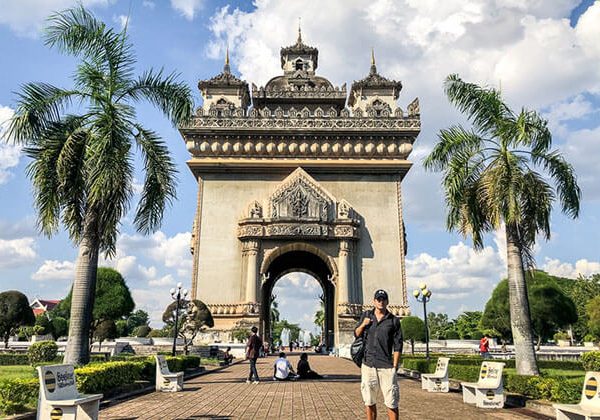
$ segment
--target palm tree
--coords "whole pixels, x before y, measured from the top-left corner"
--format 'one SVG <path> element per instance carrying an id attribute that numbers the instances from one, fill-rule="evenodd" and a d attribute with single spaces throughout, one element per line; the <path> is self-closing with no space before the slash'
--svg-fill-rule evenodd
<path id="1" fill-rule="evenodd" d="M 313 321 L 315 325 L 320 328 L 321 332 L 321 336 L 320 343 L 324 343 L 325 317 L 325 312 L 324 295 L 320 295 L 319 297 L 320 301 L 320 308 L 315 314 L 314 319 Z"/>
<path id="2" fill-rule="evenodd" d="M 525 268 L 530 269 L 534 267 L 532 250 L 538 233 L 550 239 L 550 215 L 553 203 L 558 198 L 564 213 L 573 218 L 578 217 L 581 195 L 572 166 L 555 150 L 550 150 L 552 138 L 546 122 L 538 113 L 525 109 L 516 114 L 503 102 L 499 91 L 465 82 L 456 75 L 449 75 L 445 82 L 445 91 L 451 103 L 468 116 L 474 127 L 468 130 L 459 125 L 440 130 L 439 141 L 424 161 L 425 169 L 442 171 L 448 212 L 447 223 L 448 230 L 456 230 L 465 236 L 472 236 L 475 249 L 483 249 L 483 234 L 504 227 L 506 234 L 511 329 L 515 346 L 517 373 L 527 375 L 538 375 L 525 277 Z M 547 179 L 555 182 L 555 189 L 548 183 Z"/>
<path id="3" fill-rule="evenodd" d="M 73 288 L 69 339 L 65 355 L 65 363 L 82 364 L 89 362 L 88 335 L 95 288 L 99 252 L 113 256 L 121 218 L 128 210 L 132 196 L 133 160 L 134 145 L 142 154 L 145 173 L 144 185 L 133 223 L 139 231 L 146 234 L 156 230 L 161 224 L 164 209 L 175 197 L 175 165 L 165 144 L 156 133 L 137 122 L 134 103 L 145 100 L 153 104 L 176 125 L 185 122 L 192 115 L 193 105 L 189 87 L 178 81 L 176 74 L 164 75 L 162 71 L 148 70 L 139 77 L 134 77 L 135 57 L 125 29 L 117 32 L 109 28 L 81 6 L 51 15 L 45 33 L 45 44 L 80 59 L 71 89 L 64 89 L 45 83 L 27 83 L 18 94 L 17 110 L 8 127 L 7 137 L 26 146 L 24 150 L 32 160 L 27 170 L 32 181 L 40 231 L 49 236 L 57 232 L 61 220 L 73 242 L 79 246 Z"/>

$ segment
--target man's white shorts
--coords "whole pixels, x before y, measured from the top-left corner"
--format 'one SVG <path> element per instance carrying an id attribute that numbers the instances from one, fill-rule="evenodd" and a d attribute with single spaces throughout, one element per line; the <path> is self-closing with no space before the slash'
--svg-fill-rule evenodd
<path id="1" fill-rule="evenodd" d="M 378 388 L 380 388 L 384 397 L 385 406 L 391 409 L 397 409 L 399 400 L 399 388 L 396 373 L 396 369 L 392 368 L 375 368 L 367 366 L 363 363 L 361 367 L 361 391 L 364 402 L 366 406 L 371 406 L 376 404 Z"/>

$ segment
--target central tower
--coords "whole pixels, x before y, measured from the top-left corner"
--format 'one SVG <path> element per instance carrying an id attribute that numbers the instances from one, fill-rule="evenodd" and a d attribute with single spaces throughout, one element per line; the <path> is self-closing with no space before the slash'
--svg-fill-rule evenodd
<path id="1" fill-rule="evenodd" d="M 406 245 L 402 213 L 401 182 L 412 165 L 407 159 L 420 129 L 419 105 L 416 98 L 404 111 L 396 105 L 402 84 L 379 75 L 373 56 L 368 76 L 353 83 L 348 94 L 345 84 L 335 88 L 328 79 L 317 75 L 318 49 L 304 44 L 300 32 L 296 44 L 280 49 L 283 74 L 270 79 L 264 87 L 252 86 L 251 95 L 247 83 L 232 75 L 227 57 L 222 74 L 198 83 L 204 101 L 192 122 L 180 130 L 191 156 L 188 165 L 198 182 L 198 204 L 192 235 L 193 271 L 192 296 L 207 303 L 215 320 L 213 338 L 228 339 L 231 329 L 258 325 L 266 339 L 270 342 L 269 310 L 273 285 L 286 273 L 300 271 L 312 274 L 321 285 L 325 302 L 325 339 L 328 347 L 349 345 L 352 341 L 356 317 L 371 304 L 374 291 L 381 287 L 389 292 L 391 311 L 400 316 L 408 314 L 405 272 Z"/>

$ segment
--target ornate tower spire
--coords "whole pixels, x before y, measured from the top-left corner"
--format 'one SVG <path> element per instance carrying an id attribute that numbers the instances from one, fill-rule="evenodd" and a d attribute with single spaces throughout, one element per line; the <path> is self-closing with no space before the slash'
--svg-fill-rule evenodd
<path id="1" fill-rule="evenodd" d="M 371 55 L 371 61 L 370 74 L 377 74 L 377 70 L 375 60 L 374 52 L 374 48 L 372 46 Z"/>
<path id="2" fill-rule="evenodd" d="M 229 54 L 228 47 L 227 45 L 226 52 L 225 62 L 224 65 L 223 72 L 228 74 L 230 73 L 230 69 Z"/>
<path id="3" fill-rule="evenodd" d="M 299 17 L 298 32 L 298 36 L 297 43 L 298 45 L 302 44 L 301 24 L 301 17 Z"/>

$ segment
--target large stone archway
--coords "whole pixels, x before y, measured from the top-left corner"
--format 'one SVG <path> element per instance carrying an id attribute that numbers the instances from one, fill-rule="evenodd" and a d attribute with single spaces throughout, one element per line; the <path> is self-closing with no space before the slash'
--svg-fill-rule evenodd
<path id="1" fill-rule="evenodd" d="M 373 60 L 368 77 L 353 83 L 349 93 L 345 86 L 335 87 L 326 79 L 316 74 L 318 49 L 305 45 L 300 37 L 296 44 L 281 50 L 282 75 L 274 77 L 263 87 L 251 86 L 234 76 L 227 61 L 222 73 L 198 84 L 204 100 L 191 123 L 179 129 L 193 158 L 187 163 L 198 182 L 198 205 L 192 233 L 191 247 L 193 255 L 192 296 L 207 303 L 215 319 L 212 338 L 227 340 L 232 329 L 260 324 L 263 334 L 268 333 L 265 317 L 272 287 L 283 274 L 292 270 L 309 272 L 317 278 L 327 296 L 328 314 L 329 345 L 344 346 L 352 341 L 352 331 L 359 313 L 371 306 L 373 291 L 385 288 L 390 296 L 390 310 L 399 315 L 408 315 L 405 266 L 406 245 L 402 209 L 401 182 L 412 165 L 407 159 L 420 129 L 420 113 L 418 99 L 412 100 L 405 111 L 396 105 L 402 84 L 379 75 Z"/>

